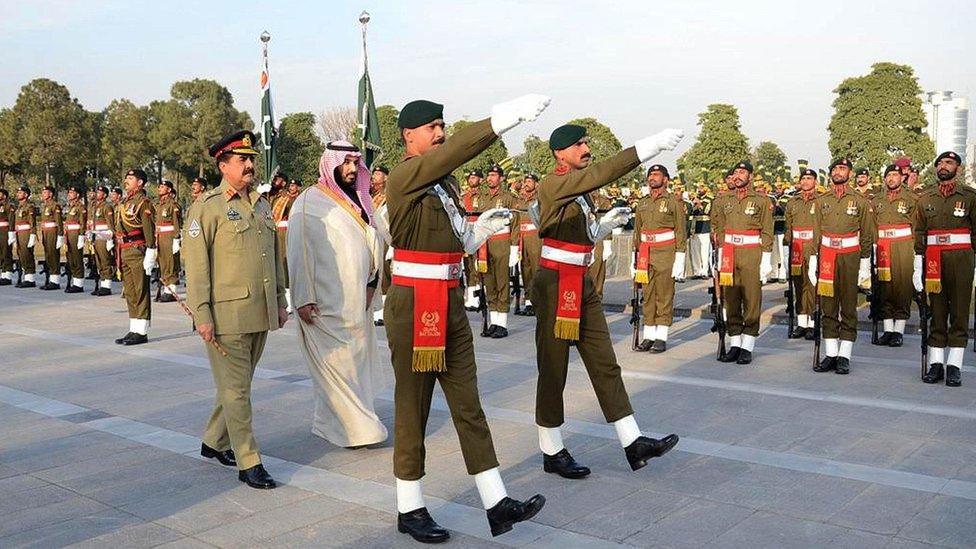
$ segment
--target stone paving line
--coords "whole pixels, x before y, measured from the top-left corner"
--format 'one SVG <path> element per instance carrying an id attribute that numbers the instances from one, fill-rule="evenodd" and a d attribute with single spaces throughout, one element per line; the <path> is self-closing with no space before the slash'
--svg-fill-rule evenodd
<path id="1" fill-rule="evenodd" d="M 976 501 L 976 482 L 965 481 L 789 453 L 684 437 L 676 449 L 682 452 L 780 468 L 807 473 L 812 473 L 949 496 Z M 143 349 L 118 349 L 103 343 L 96 343 L 80 338 L 25 328 L 1 328 L 4 332 L 58 340 L 100 350 L 149 357 L 156 360 L 210 369 L 205 360 L 187 360 L 190 356 Z M 0 401 L 26 409 L 47 415 L 51 412 L 68 415 L 90 411 L 85 408 L 35 395 L 0 385 Z M 567 432 L 607 439 L 617 439 L 613 428 L 608 425 L 568 419 L 563 429 Z M 485 405 L 485 412 L 489 417 L 524 425 L 528 428 L 535 428 L 534 414 L 501 407 Z M 259 368 L 262 378 L 311 387 L 311 379 L 279 371 Z M 903 401 L 887 401 L 883 399 L 860 399 L 861 402 L 843 402 L 852 404 L 871 406 L 876 403 L 913 406 Z M 828 395 L 805 391 L 794 391 L 795 395 L 781 395 L 793 398 L 816 397 L 811 400 L 825 400 Z M 441 411 L 449 411 L 441 397 L 434 397 L 434 407 Z M 180 437 L 192 440 L 195 448 L 199 442 L 197 438 L 177 432 Z M 721 382 L 714 380 L 709 386 L 731 383 L 735 386 L 746 385 L 735 382 Z M 152 432 L 139 434 L 147 440 L 153 440 Z M 390 391 L 377 397 L 386 400 L 391 400 Z M 663 433 L 644 433 L 656 437 L 662 437 Z M 152 428 L 156 431 L 167 432 L 165 428 Z M 858 397 L 837 397 L 855 399 Z"/>
<path id="2" fill-rule="evenodd" d="M 81 426 L 210 463 L 213 461 L 199 456 L 199 438 L 175 431 L 46 397 L 0 385 L 0 402 L 49 417 L 69 421 Z M 556 547 L 632 547 L 595 537 L 556 528 L 532 521 L 523 523 L 504 536 L 493 538 L 488 530 L 484 510 L 426 495 L 425 502 L 429 510 L 435 513 L 440 524 L 455 531 L 505 546 L 520 547 L 532 544 L 539 544 Z M 361 479 L 263 454 L 262 461 L 274 472 L 274 476 L 279 482 L 304 490 L 390 514 L 396 509 L 393 487 L 378 482 Z"/>

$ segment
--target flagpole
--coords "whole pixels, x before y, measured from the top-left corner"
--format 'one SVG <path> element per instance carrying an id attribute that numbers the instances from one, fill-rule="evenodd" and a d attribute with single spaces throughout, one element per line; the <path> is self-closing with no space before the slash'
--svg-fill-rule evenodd
<path id="1" fill-rule="evenodd" d="M 362 45 L 362 67 L 361 74 L 366 74 L 368 70 L 367 45 L 367 26 L 371 18 L 370 14 L 364 10 L 359 17 L 359 21 L 361 25 Z M 361 129 L 360 135 L 361 139 L 360 147 L 364 154 L 367 150 L 366 143 L 367 115 L 368 106 L 370 102 L 369 94 L 371 93 L 371 86 L 367 86 L 366 91 L 366 97 L 359 113 L 359 125 Z"/>
<path id="2" fill-rule="evenodd" d="M 262 43 L 263 62 L 262 87 L 262 139 L 264 150 L 266 184 L 268 188 L 277 170 L 275 151 L 275 134 L 272 103 L 270 93 L 270 78 L 268 54 L 268 44 L 271 39 L 270 33 L 266 30 L 259 36 Z"/>

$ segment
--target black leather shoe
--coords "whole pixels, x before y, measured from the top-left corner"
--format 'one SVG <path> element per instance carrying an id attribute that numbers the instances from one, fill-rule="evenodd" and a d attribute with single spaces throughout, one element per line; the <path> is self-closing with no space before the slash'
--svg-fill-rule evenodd
<path id="1" fill-rule="evenodd" d="M 901 333 L 893 332 L 890 340 L 888 344 L 889 347 L 901 347 L 903 344 L 903 336 Z"/>
<path id="2" fill-rule="evenodd" d="M 112 295 L 112 293 L 111 289 L 102 287 L 100 287 L 93 291 L 92 295 L 99 296 L 107 296 Z"/>
<path id="3" fill-rule="evenodd" d="M 635 350 L 638 352 L 648 352 L 651 348 L 654 342 L 654 341 L 647 339 L 643 339 L 638 345 Z"/>
<path id="4" fill-rule="evenodd" d="M 493 331 L 490 331 L 490 337 L 497 339 L 508 337 L 508 332 L 507 328 L 495 325 Z"/>
<path id="5" fill-rule="evenodd" d="M 625 453 L 631 468 L 635 471 L 645 466 L 648 460 L 654 458 L 662 456 L 673 448 L 679 442 L 679 437 L 675 434 L 671 434 L 661 439 L 655 439 L 645 436 L 641 436 L 625 448 Z"/>
<path id="6" fill-rule="evenodd" d="M 808 341 L 812 341 L 815 339 L 814 330 L 813 328 L 806 328 L 805 331 L 804 335 L 804 339 Z"/>
<path id="7" fill-rule="evenodd" d="M 39 288 L 42 290 L 48 291 L 60 289 L 60 285 L 50 282 L 48 282 Z"/>
<path id="8" fill-rule="evenodd" d="M 735 364 L 742 365 L 746 365 L 752 363 L 752 355 L 751 351 L 746 350 L 742 349 Z"/>
<path id="9" fill-rule="evenodd" d="M 527 305 L 523 310 L 523 315 L 525 316 L 534 317 L 535 313 L 534 309 L 532 305 Z"/>
<path id="10" fill-rule="evenodd" d="M 162 293 L 159 300 L 158 301 L 162 303 L 166 303 L 177 302 L 176 297 L 169 293 Z"/>
<path id="11" fill-rule="evenodd" d="M 129 333 L 127 339 L 123 339 L 122 344 L 125 345 L 133 345 L 144 344 L 148 342 L 148 336 L 146 335 L 134 333 Z"/>
<path id="12" fill-rule="evenodd" d="M 252 488 L 261 489 L 272 489 L 276 487 L 276 483 L 274 480 L 260 463 L 250 468 L 239 471 L 239 480 L 245 483 Z"/>
<path id="13" fill-rule="evenodd" d="M 487 331 L 481 334 L 482 337 L 493 337 L 493 335 L 498 326 L 492 324 L 488 327 Z"/>
<path id="14" fill-rule="evenodd" d="M 946 371 L 945 378 L 946 386 L 951 387 L 957 387 L 961 386 L 961 373 L 960 368 L 956 366 L 948 365 L 946 367 Z"/>
<path id="15" fill-rule="evenodd" d="M 934 363 L 929 365 L 927 373 L 922 377 L 922 381 L 927 384 L 934 384 L 945 379 L 943 367 L 942 363 Z"/>
<path id="16" fill-rule="evenodd" d="M 65 293 L 81 293 L 85 290 L 81 287 L 70 285 L 65 289 Z"/>
<path id="17" fill-rule="evenodd" d="M 126 340 L 130 339 L 132 335 L 136 335 L 132 332 L 128 332 L 121 338 L 116 339 L 114 343 L 122 345 Z"/>
<path id="18" fill-rule="evenodd" d="M 731 347 L 726 353 L 726 354 L 718 359 L 721 362 L 729 363 L 737 361 L 742 350 L 740 347 Z"/>
<path id="19" fill-rule="evenodd" d="M 408 534 L 417 542 L 432 544 L 446 542 L 450 537 L 449 532 L 434 521 L 425 507 L 423 507 L 406 513 L 398 513 L 397 524 L 397 528 L 399 532 Z"/>
<path id="20" fill-rule="evenodd" d="M 493 538 L 510 531 L 515 523 L 528 520 L 535 516 L 545 505 L 545 498 L 540 495 L 536 495 L 523 502 L 506 497 L 486 512 Z"/>
<path id="21" fill-rule="evenodd" d="M 649 352 L 657 354 L 658 353 L 662 353 L 666 351 L 666 342 L 662 340 L 655 340 L 650 348 Z"/>
<path id="22" fill-rule="evenodd" d="M 835 374 L 844 375 L 849 374 L 850 370 L 850 362 L 848 358 L 839 356 L 836 360 L 835 365 Z"/>
<path id="23" fill-rule="evenodd" d="M 469 312 L 476 312 L 480 310 L 481 309 L 477 306 L 466 306 L 465 309 Z"/>
<path id="24" fill-rule="evenodd" d="M 564 448 L 554 455 L 550 455 L 543 453 L 544 461 L 544 471 L 548 473 L 554 473 L 564 478 L 571 479 L 580 479 L 588 476 L 591 472 L 589 468 L 579 464 L 571 455 L 568 450 Z"/>
<path id="25" fill-rule="evenodd" d="M 375 319 L 373 322 L 374 326 L 380 327 L 385 325 L 385 323 L 383 319 Z"/>
<path id="26" fill-rule="evenodd" d="M 885 331 L 881 336 L 879 336 L 876 342 L 872 342 L 872 344 L 883 346 L 888 346 L 890 342 L 893 333 Z"/>
<path id="27" fill-rule="evenodd" d="M 822 359 L 819 365 L 815 366 L 813 369 L 814 372 L 822 373 L 830 371 L 836 368 L 837 361 L 837 357 L 829 357 L 829 356 Z"/>
<path id="28" fill-rule="evenodd" d="M 12 285 L 12 281 L 9 279 L 0 279 L 0 286 Z"/>
<path id="29" fill-rule="evenodd" d="M 789 335 L 789 339 L 799 339 L 805 337 L 806 332 L 806 328 L 797 326 Z"/>
<path id="30" fill-rule="evenodd" d="M 202 457 L 213 459 L 217 459 L 217 461 L 223 465 L 236 467 L 237 465 L 236 458 L 232 449 L 221 451 L 216 450 L 208 446 L 204 443 L 202 443 L 200 452 Z"/>

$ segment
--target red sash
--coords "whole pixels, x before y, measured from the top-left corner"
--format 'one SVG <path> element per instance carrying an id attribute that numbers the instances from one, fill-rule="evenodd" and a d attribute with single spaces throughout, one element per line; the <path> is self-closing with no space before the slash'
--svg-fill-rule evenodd
<path id="1" fill-rule="evenodd" d="M 791 276 L 802 276 L 803 252 L 803 245 L 812 240 L 812 234 L 810 239 L 802 239 L 791 234 L 790 255 L 790 272 Z M 791 231 L 799 232 L 808 231 L 812 233 L 813 227 L 796 227 Z"/>
<path id="2" fill-rule="evenodd" d="M 925 252 L 925 292 L 930 293 L 941 293 L 942 285 L 941 279 L 942 271 L 942 252 L 948 250 L 960 250 L 971 249 L 972 242 L 963 242 L 965 243 L 927 244 Z M 947 243 L 950 235 L 970 235 L 970 228 L 958 228 L 956 229 L 940 229 L 928 231 L 928 238 L 935 237 L 938 241 L 940 236 L 946 237 Z"/>
<path id="3" fill-rule="evenodd" d="M 877 252 L 876 263 L 878 275 L 878 280 L 887 282 L 892 280 L 891 264 L 891 247 L 893 242 L 910 240 L 914 239 L 911 233 L 907 235 L 898 237 L 889 237 L 883 236 L 885 231 L 903 229 L 907 229 L 911 230 L 911 225 L 907 223 L 902 224 L 897 224 L 881 225 L 878 227 L 879 233 L 877 244 Z"/>
<path id="4" fill-rule="evenodd" d="M 653 247 L 658 247 L 674 245 L 675 241 L 674 237 L 664 240 L 657 240 L 655 237 L 660 234 L 673 233 L 673 229 L 669 228 L 664 229 L 646 230 L 641 231 L 636 264 L 635 282 L 645 284 L 649 283 L 650 249 Z"/>
<path id="5" fill-rule="evenodd" d="M 761 246 L 761 240 L 754 243 L 737 243 L 736 240 L 743 237 L 759 237 L 762 232 L 758 229 L 735 231 L 726 231 L 721 247 L 720 285 L 725 286 L 732 286 L 734 282 L 733 277 L 734 268 L 735 264 L 734 259 L 734 252 L 735 248 L 753 248 Z M 732 236 L 732 242 L 727 238 Z"/>
<path id="6" fill-rule="evenodd" d="M 557 271 L 558 275 L 558 291 L 556 317 L 554 328 L 554 335 L 557 339 L 561 339 L 574 341 L 579 339 L 584 277 L 589 265 L 577 265 L 560 262 L 543 257 L 539 260 L 541 266 Z M 547 238 L 543 240 L 543 246 L 580 254 L 592 253 L 593 245 L 574 244 Z"/>
<path id="7" fill-rule="evenodd" d="M 459 287 L 459 278 L 447 280 L 408 277 L 395 275 L 390 278 L 393 284 L 414 288 L 413 324 L 414 328 L 412 363 L 412 372 L 446 372 L 445 350 L 448 315 L 448 288 Z M 429 252 L 394 249 L 394 261 L 435 265 L 458 264 L 463 256 L 462 252 L 450 253 Z"/>
<path id="8" fill-rule="evenodd" d="M 834 297 L 834 285 L 836 266 L 836 256 L 855 252 L 860 250 L 860 243 L 844 247 L 839 241 L 848 238 L 856 238 L 860 235 L 856 232 L 852 233 L 828 233 L 824 232 L 821 238 L 827 238 L 832 241 L 837 241 L 829 246 L 824 245 L 822 241 L 819 250 L 820 255 L 819 260 L 819 271 L 817 293 L 822 296 Z"/>

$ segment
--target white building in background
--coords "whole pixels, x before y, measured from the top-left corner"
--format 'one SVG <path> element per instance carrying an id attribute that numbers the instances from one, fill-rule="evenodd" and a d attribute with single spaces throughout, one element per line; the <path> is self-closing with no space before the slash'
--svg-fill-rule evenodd
<path id="1" fill-rule="evenodd" d="M 935 144 L 936 154 L 946 151 L 953 151 L 963 156 L 965 162 L 967 154 L 969 104 L 968 99 L 964 97 L 954 96 L 952 91 L 935 91 L 927 92 L 922 106 L 929 125 L 924 129 Z"/>

